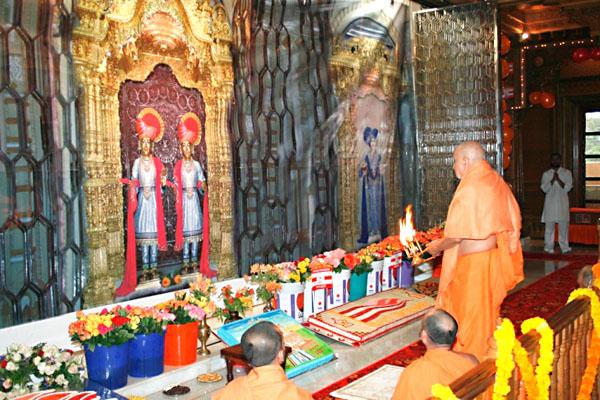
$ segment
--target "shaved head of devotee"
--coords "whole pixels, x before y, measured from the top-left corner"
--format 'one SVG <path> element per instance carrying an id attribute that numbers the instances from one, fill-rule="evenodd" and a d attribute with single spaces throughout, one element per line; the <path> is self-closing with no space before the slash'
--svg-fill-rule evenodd
<path id="1" fill-rule="evenodd" d="M 588 265 L 589 266 L 585 266 L 579 271 L 577 279 L 578 285 L 581 288 L 591 288 L 593 285 L 593 280 L 594 280 L 592 267 Z"/>
<path id="2" fill-rule="evenodd" d="M 287 378 L 286 374 L 281 365 L 284 360 L 284 348 L 283 335 L 278 326 L 268 321 L 261 321 L 251 327 L 242 335 L 241 342 L 243 353 L 246 359 L 253 367 L 246 376 L 239 376 L 213 395 L 211 400 L 226 400 L 230 399 L 243 400 L 259 399 L 278 400 L 307 400 L 312 399 L 311 393 L 297 386 Z"/>
<path id="3" fill-rule="evenodd" d="M 443 309 L 435 309 L 426 314 L 422 321 L 422 326 L 420 338 L 427 348 L 425 355 L 409 364 L 400 376 L 391 400 L 419 400 L 431 398 L 431 385 L 438 383 L 446 386 L 478 364 L 477 358 L 472 354 L 455 351 L 452 348 L 457 338 L 458 324 L 454 317 Z"/>
<path id="4" fill-rule="evenodd" d="M 245 357 L 253 367 L 258 367 L 270 364 L 282 364 L 284 356 L 284 349 L 282 333 L 276 325 L 268 321 L 261 321 L 250 328 L 242 335 L 241 344 Z"/>
<path id="5" fill-rule="evenodd" d="M 458 179 L 462 179 L 464 175 L 470 168 L 474 164 L 485 159 L 485 152 L 481 145 L 477 142 L 472 141 L 468 141 L 457 146 L 453 154 L 454 162 L 454 167 L 453 167 L 455 174 Z"/>
<path id="6" fill-rule="evenodd" d="M 458 325 L 455 319 L 450 314 L 443 310 L 437 309 L 427 314 L 423 320 L 422 323 L 421 339 L 427 348 L 444 347 L 451 348 L 455 341 L 458 329 Z"/>

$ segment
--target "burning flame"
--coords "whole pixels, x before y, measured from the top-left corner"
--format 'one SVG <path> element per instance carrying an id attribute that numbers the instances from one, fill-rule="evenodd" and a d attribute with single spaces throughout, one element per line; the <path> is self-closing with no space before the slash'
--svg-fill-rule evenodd
<path id="1" fill-rule="evenodd" d="M 410 248 L 412 243 L 414 240 L 416 233 L 413 222 L 412 209 L 412 205 L 409 204 L 406 208 L 405 211 L 406 216 L 405 219 L 400 218 L 399 223 L 399 238 L 404 248 Z"/>

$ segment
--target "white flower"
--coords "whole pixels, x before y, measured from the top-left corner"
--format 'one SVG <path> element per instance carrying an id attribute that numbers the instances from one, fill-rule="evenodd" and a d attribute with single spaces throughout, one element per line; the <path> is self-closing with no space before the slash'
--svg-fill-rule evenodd
<path id="1" fill-rule="evenodd" d="M 29 378 L 32 384 L 39 386 L 43 381 L 43 378 L 41 377 L 39 377 L 33 374 L 31 374 L 30 373 Z"/>
<path id="2" fill-rule="evenodd" d="M 9 378 L 8 378 L 4 381 L 3 385 L 4 389 L 8 389 L 7 390 L 11 388 L 12 384 L 12 380 Z"/>
<path id="3" fill-rule="evenodd" d="M 62 386 L 66 386 L 68 384 L 68 380 L 65 378 L 63 374 L 61 374 L 56 377 L 56 381 L 55 381 L 58 385 Z"/>
<path id="4" fill-rule="evenodd" d="M 45 366 L 44 372 L 45 374 L 50 376 L 51 375 L 55 372 L 57 368 L 55 365 L 49 364 Z"/>
<path id="5" fill-rule="evenodd" d="M 36 367 L 41 361 L 41 357 L 37 356 L 33 359 L 33 363 Z"/>
<path id="6" fill-rule="evenodd" d="M 8 371 L 14 371 L 18 370 L 18 365 L 11 361 L 9 361 L 6 366 L 5 369 Z"/>
<path id="7" fill-rule="evenodd" d="M 71 374 L 75 374 L 77 373 L 79 369 L 77 365 L 75 364 L 70 364 L 68 367 L 68 372 Z"/>
<path id="8" fill-rule="evenodd" d="M 38 368 L 39 373 L 43 375 L 45 370 L 46 366 L 45 362 L 42 362 L 37 365 L 37 370 Z"/>
<path id="9" fill-rule="evenodd" d="M 13 361 L 18 363 L 22 359 L 21 354 L 17 352 L 18 353 L 14 353 L 11 357 Z"/>

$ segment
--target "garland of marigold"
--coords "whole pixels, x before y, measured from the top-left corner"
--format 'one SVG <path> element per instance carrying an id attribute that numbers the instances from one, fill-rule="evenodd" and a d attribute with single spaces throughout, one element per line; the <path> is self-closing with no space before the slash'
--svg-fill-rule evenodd
<path id="1" fill-rule="evenodd" d="M 512 354 L 515 342 L 515 338 L 514 327 L 511 321 L 507 319 L 503 319 L 501 324 L 494 333 L 494 337 L 496 341 L 497 346 L 496 375 L 493 390 L 493 400 L 503 400 L 510 391 L 510 386 L 508 383 L 515 365 Z"/>
<path id="2" fill-rule="evenodd" d="M 537 385 L 535 392 L 532 388 L 528 392 L 530 398 L 549 399 L 549 389 L 551 381 L 550 374 L 552 372 L 554 357 L 554 332 L 543 318 L 537 317 L 524 321 L 521 326 L 521 333 L 526 334 L 535 329 L 541 337 L 539 342 L 540 348 L 540 354 L 537 361 L 537 365 L 535 369 L 535 381 Z M 526 369 L 530 372 L 531 365 L 527 357 L 527 367 L 524 362 L 519 362 L 520 357 L 516 359 L 525 381 L 525 375 L 524 370 Z M 520 342 L 516 343 L 521 350 L 522 348 Z M 536 397 L 532 397 L 536 391 Z"/>
<path id="3" fill-rule="evenodd" d="M 585 400 L 590 398 L 596 378 L 598 366 L 600 359 L 600 300 L 593 289 L 584 288 L 586 289 L 576 289 L 571 293 L 567 302 L 568 303 L 581 296 L 585 296 L 590 298 L 591 308 L 591 315 L 593 323 L 593 331 L 591 343 L 587 355 L 587 362 L 585 372 L 580 387 L 577 400 Z M 593 266 L 594 276 L 600 276 L 596 274 L 599 264 Z M 596 285 L 596 280 L 594 284 Z"/>
<path id="4" fill-rule="evenodd" d="M 437 383 L 432 386 L 431 391 L 433 397 L 442 400 L 459 400 L 459 398 L 457 397 L 449 386 L 444 385 Z"/>

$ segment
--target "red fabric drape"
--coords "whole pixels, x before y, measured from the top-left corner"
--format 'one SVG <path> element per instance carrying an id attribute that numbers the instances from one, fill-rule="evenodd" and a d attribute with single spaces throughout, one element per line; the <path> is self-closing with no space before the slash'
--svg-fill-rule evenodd
<path id="1" fill-rule="evenodd" d="M 138 179 L 130 180 L 126 178 L 122 178 L 119 182 L 129 185 L 128 198 L 127 227 L 126 268 L 121 286 L 116 290 L 115 295 L 119 297 L 124 296 L 134 291 L 137 285 L 137 273 L 136 246 L 135 227 L 134 216 L 138 206 L 137 199 L 137 188 L 139 187 L 139 183 Z"/>

